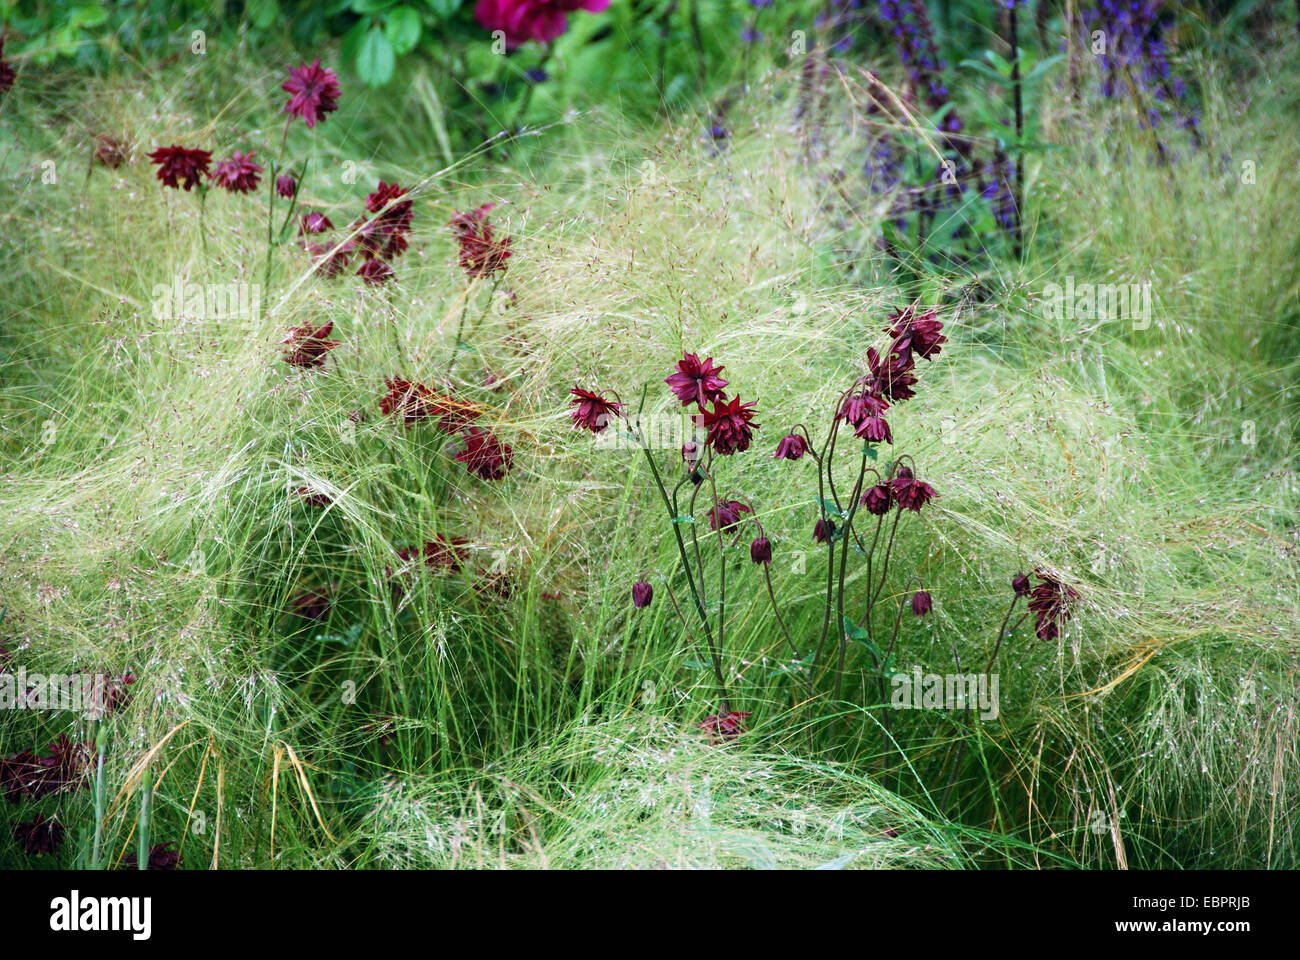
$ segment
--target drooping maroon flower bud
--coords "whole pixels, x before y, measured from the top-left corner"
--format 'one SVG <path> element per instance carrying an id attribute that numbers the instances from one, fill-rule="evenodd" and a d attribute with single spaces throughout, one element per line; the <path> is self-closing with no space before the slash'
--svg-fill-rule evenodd
<path id="1" fill-rule="evenodd" d="M 632 593 L 634 607 L 641 608 L 648 606 L 652 599 L 653 591 L 652 586 L 647 582 L 643 581 L 639 581 L 633 584 Z"/>
<path id="2" fill-rule="evenodd" d="M 336 110 L 341 93 L 337 75 L 330 69 L 321 67 L 319 57 L 311 65 L 301 64 L 299 68 L 289 70 L 289 78 L 282 83 L 282 89 L 291 96 L 283 111 L 302 118 L 309 129 L 327 114 Z"/>
<path id="3" fill-rule="evenodd" d="M 584 428 L 595 434 L 601 433 L 612 421 L 620 416 L 623 405 L 619 402 L 604 399 L 601 393 L 597 393 L 583 389 L 575 385 L 569 392 L 574 398 L 569 402 L 574 408 L 570 411 L 574 429 Z"/>
<path id="4" fill-rule="evenodd" d="M 325 214 L 313 211 L 305 214 L 301 217 L 299 235 L 310 234 L 318 234 L 334 228 L 332 222 Z"/>
<path id="5" fill-rule="evenodd" d="M 485 480 L 496 480 L 504 478 L 513 465 L 513 451 L 511 447 L 498 441 L 494 436 L 478 428 L 470 428 L 465 434 L 465 446 L 454 458 L 464 464 L 469 472 Z"/>
<path id="6" fill-rule="evenodd" d="M 725 368 L 721 366 L 714 367 L 712 357 L 701 361 L 696 354 L 684 353 L 682 360 L 677 363 L 677 372 L 664 379 L 684 407 L 695 401 L 702 412 L 709 405 L 724 401 L 726 397 L 724 390 L 728 382 L 717 375 Z"/>
<path id="7" fill-rule="evenodd" d="M 340 345 L 340 341 L 327 339 L 332 330 L 333 322 L 329 321 L 314 330 L 310 324 L 292 327 L 281 343 L 285 348 L 284 362 L 297 367 L 308 368 L 323 366 L 328 351 Z"/>
<path id="8" fill-rule="evenodd" d="M 1060 634 L 1061 628 L 1070 615 L 1070 605 L 1078 596 L 1077 592 L 1051 575 L 1035 570 L 1035 576 L 1041 581 L 1031 592 L 1028 607 L 1035 615 L 1035 629 L 1040 639 L 1046 642 L 1054 641 Z"/>
<path id="9" fill-rule="evenodd" d="M 381 260 L 373 259 L 365 261 L 356 274 L 369 284 L 379 286 L 395 278 L 395 273 L 389 265 Z"/>
<path id="10" fill-rule="evenodd" d="M 886 332 L 896 338 L 896 350 L 901 356 L 905 353 L 913 353 L 925 359 L 930 360 L 941 351 L 941 345 L 947 341 L 946 337 L 941 335 L 943 324 L 937 320 L 937 311 L 930 310 L 916 316 L 913 307 L 909 306 L 895 312 L 889 319 L 890 326 Z"/>
<path id="11" fill-rule="evenodd" d="M 162 844 L 154 845 L 150 850 L 146 867 L 146 871 L 171 871 L 176 869 L 182 859 L 179 851 L 171 849 L 175 843 L 170 841 Z M 137 854 L 133 852 L 123 857 L 123 864 L 128 869 L 138 869 L 138 859 Z"/>
<path id="12" fill-rule="evenodd" d="M 706 442 L 710 444 L 718 455 L 726 456 L 745 451 L 751 443 L 754 430 L 758 429 L 759 424 L 751 422 L 755 414 L 756 402 L 743 403 L 738 396 L 729 401 L 716 400 L 712 409 L 703 413 L 703 424 L 707 432 Z"/>
<path id="13" fill-rule="evenodd" d="M 457 212 L 450 223 L 458 248 L 458 262 L 469 278 L 490 277 L 506 269 L 506 260 L 512 256 L 511 246 L 512 238 L 498 240 L 493 237 L 493 227 L 486 217 L 496 204 L 489 203 L 467 212 Z"/>
<path id="14" fill-rule="evenodd" d="M 681 453 L 683 460 L 693 472 L 703 455 L 704 449 L 702 445 L 694 440 L 687 440 L 683 445 L 681 449 Z"/>
<path id="15" fill-rule="evenodd" d="M 40 856 L 54 853 L 62 843 L 64 838 L 64 826 L 57 821 L 47 820 L 43 813 L 37 813 L 33 821 L 15 824 L 13 828 L 13 835 L 20 848 L 30 856 Z"/>
<path id="16" fill-rule="evenodd" d="M 1030 579 L 1025 573 L 1021 572 L 1013 578 L 1011 583 L 1015 597 L 1019 598 L 1028 596 L 1031 589 Z"/>
<path id="17" fill-rule="evenodd" d="M 705 731 L 712 743 L 717 744 L 728 741 L 732 741 L 745 732 L 746 727 L 744 721 L 752 716 L 752 712 L 733 712 L 720 715 L 709 715 L 697 727 Z"/>
<path id="18" fill-rule="evenodd" d="M 887 484 L 881 483 L 870 487 L 862 497 L 860 503 L 870 514 L 880 516 L 888 512 L 892 504 L 891 488 Z"/>
<path id="19" fill-rule="evenodd" d="M 291 199 L 295 197 L 297 192 L 297 182 L 291 175 L 282 175 L 275 180 L 276 191 L 279 196 L 286 199 Z"/>
<path id="20" fill-rule="evenodd" d="M 900 507 L 917 512 L 932 499 L 937 497 L 935 490 L 928 484 L 915 478 L 911 469 L 905 466 L 900 466 L 893 480 L 893 497 Z"/>
<path id="21" fill-rule="evenodd" d="M 258 189 L 259 175 L 264 169 L 253 161 L 253 151 L 245 155 L 236 150 L 229 159 L 218 162 L 210 178 L 227 191 L 234 193 L 248 193 Z"/>
<path id="22" fill-rule="evenodd" d="M 750 508 L 742 502 L 734 500 L 721 500 L 713 508 L 707 511 L 711 529 L 728 532 L 740 522 L 742 514 L 751 512 Z"/>
<path id="23" fill-rule="evenodd" d="M 207 174 L 211 158 L 211 152 L 197 149 L 188 149 L 177 145 L 157 149 L 148 155 L 151 161 L 159 165 L 156 175 L 164 186 L 187 191 L 201 183 L 201 178 Z M 183 178 L 184 184 L 179 183 Z"/>
<path id="24" fill-rule="evenodd" d="M 926 591 L 922 590 L 914 593 L 911 602 L 912 610 L 915 616 L 921 617 L 928 613 L 932 608 L 932 600 L 931 595 Z"/>
<path id="25" fill-rule="evenodd" d="M 808 445 L 803 435 L 792 433 L 783 438 L 779 443 L 775 455 L 775 459 L 782 460 L 799 460 L 808 450 Z"/>
<path id="26" fill-rule="evenodd" d="M 817 519 L 814 529 L 813 536 L 814 542 L 821 543 L 825 543 L 833 537 L 835 532 L 835 526 L 833 522 L 825 518 Z"/>
<path id="27" fill-rule="evenodd" d="M 400 413 L 404 421 L 404 425 L 408 428 L 439 413 L 442 396 L 423 384 L 399 378 L 384 378 L 388 393 L 378 401 L 381 414 L 388 415 Z"/>
<path id="28" fill-rule="evenodd" d="M 862 419 L 855 432 L 855 437 L 872 442 L 883 442 L 892 443 L 892 433 L 888 423 L 883 417 L 875 416 L 867 416 Z"/>
<path id="29" fill-rule="evenodd" d="M 771 564 L 772 560 L 772 551 L 770 541 L 764 537 L 758 537 L 751 543 L 750 552 L 752 561 L 756 564 Z"/>

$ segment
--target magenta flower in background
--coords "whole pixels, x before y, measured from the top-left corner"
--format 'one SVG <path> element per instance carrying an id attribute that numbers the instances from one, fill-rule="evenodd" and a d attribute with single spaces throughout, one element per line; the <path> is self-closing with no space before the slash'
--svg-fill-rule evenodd
<path id="1" fill-rule="evenodd" d="M 598 12 L 606 10 L 610 0 L 479 0 L 474 9 L 474 16 L 486 30 L 504 32 L 507 49 L 514 49 L 529 41 L 548 43 L 563 34 L 567 28 L 567 13 L 579 10 Z"/>
<path id="2" fill-rule="evenodd" d="M 309 234 L 318 234 L 333 228 L 333 224 L 325 214 L 317 212 L 309 212 L 302 216 L 298 235 Z"/>
<path id="3" fill-rule="evenodd" d="M 775 453 L 775 459 L 782 460 L 798 460 L 809 450 L 808 445 L 803 435 L 792 433 L 783 438 L 779 443 Z"/>
<path id="4" fill-rule="evenodd" d="M 340 341 L 326 339 L 332 331 L 333 321 L 329 321 L 314 330 L 310 324 L 292 327 L 286 337 L 281 342 L 287 349 L 283 360 L 291 365 L 306 368 L 323 366 L 327 352 L 340 345 Z"/>
<path id="5" fill-rule="evenodd" d="M 341 95 L 337 75 L 330 69 L 321 67 L 319 57 L 311 65 L 303 64 L 298 68 L 289 70 L 289 79 L 282 84 L 282 89 L 292 96 L 282 111 L 302 118 L 308 128 L 313 128 L 324 115 L 337 110 L 337 102 Z"/>
<path id="6" fill-rule="evenodd" d="M 230 158 L 219 162 L 210 177 L 220 186 L 232 193 L 247 193 L 258 189 L 259 175 L 264 169 L 253 161 L 253 151 L 245 155 L 235 150 Z"/>
<path id="7" fill-rule="evenodd" d="M 291 199 L 296 196 L 297 188 L 297 182 L 292 176 L 284 175 L 277 178 L 276 183 L 276 190 L 279 196 L 286 199 Z"/>
<path id="8" fill-rule="evenodd" d="M 705 731 L 711 742 L 716 744 L 726 741 L 734 740 L 746 730 L 744 721 L 751 716 L 751 712 L 733 712 L 720 715 L 709 715 L 697 727 Z"/>
<path id="9" fill-rule="evenodd" d="M 381 260 L 373 259 L 365 261 L 358 270 L 356 274 L 371 285 L 381 285 L 395 278 L 395 273 L 389 265 Z"/>
<path id="10" fill-rule="evenodd" d="M 4 39 L 0 36 L 0 95 L 7 93 L 14 83 L 16 79 L 16 73 L 11 64 L 3 58 Z"/>
<path id="11" fill-rule="evenodd" d="M 931 595 L 926 591 L 923 590 L 915 592 L 911 601 L 911 607 L 915 616 L 921 617 L 928 613 L 932 608 L 932 600 Z"/>
<path id="12" fill-rule="evenodd" d="M 13 835 L 20 848 L 29 855 L 38 856 L 54 853 L 62 843 L 64 838 L 64 827 L 56 821 L 46 819 L 43 813 L 38 813 L 33 821 L 14 825 Z"/>
<path id="13" fill-rule="evenodd" d="M 156 176 L 167 187 L 188 191 L 199 185 L 203 176 L 207 175 L 212 152 L 195 149 L 188 149 L 178 145 L 159 148 L 148 155 L 150 160 L 159 166 Z"/>
<path id="14" fill-rule="evenodd" d="M 708 513 L 709 520 L 711 529 L 726 532 L 735 527 L 742 518 L 742 514 L 751 512 L 750 508 L 742 502 L 733 500 L 721 500 Z"/>
<path id="15" fill-rule="evenodd" d="M 764 537 L 759 537 L 752 542 L 750 548 L 751 560 L 756 564 L 771 564 L 772 560 L 772 551 L 770 541 Z"/>
<path id="16" fill-rule="evenodd" d="M 506 269 L 505 261 L 512 256 L 510 236 L 501 241 L 494 238 L 492 225 L 486 216 L 496 205 L 489 202 L 471 211 L 456 213 L 450 223 L 458 248 L 458 261 L 471 280 L 480 277 L 490 277 Z"/>
<path id="17" fill-rule="evenodd" d="M 513 451 L 511 447 L 502 443 L 491 434 L 477 428 L 471 428 L 465 432 L 465 446 L 454 458 L 465 465 L 467 471 L 485 480 L 498 480 L 504 478 L 513 465 Z"/>
<path id="18" fill-rule="evenodd" d="M 707 432 L 706 442 L 712 445 L 715 452 L 722 457 L 747 450 L 754 432 L 760 425 L 752 422 L 756 402 L 742 404 L 739 397 L 735 397 L 730 402 L 716 401 L 712 410 L 703 412 L 703 424 Z"/>
<path id="19" fill-rule="evenodd" d="M 641 608 L 648 606 L 652 599 L 653 595 L 653 588 L 648 582 L 640 581 L 633 584 L 632 593 L 634 607 Z"/>
<path id="20" fill-rule="evenodd" d="M 583 389 L 575 385 L 569 392 L 574 398 L 569 402 L 574 408 L 570 411 L 574 429 L 583 428 L 597 434 L 603 431 L 610 422 L 620 416 L 623 404 L 605 399 L 601 394 Z"/>
<path id="21" fill-rule="evenodd" d="M 709 405 L 726 400 L 724 389 L 728 383 L 717 375 L 725 368 L 721 366 L 714 367 L 712 357 L 701 361 L 696 354 L 684 353 L 682 360 L 677 363 L 677 371 L 665 380 L 684 407 L 695 401 L 702 412 Z"/>

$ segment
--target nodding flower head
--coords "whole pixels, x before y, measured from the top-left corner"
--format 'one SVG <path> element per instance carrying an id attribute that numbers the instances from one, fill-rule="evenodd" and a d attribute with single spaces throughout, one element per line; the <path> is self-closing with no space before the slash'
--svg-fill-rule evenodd
<path id="1" fill-rule="evenodd" d="M 1054 641 L 1060 634 L 1063 624 L 1070 617 L 1072 603 L 1078 596 L 1077 592 L 1051 575 L 1036 570 L 1034 574 L 1041 582 L 1031 590 L 1028 609 L 1035 614 L 1035 630 L 1040 639 L 1046 642 Z"/>
<path id="2" fill-rule="evenodd" d="M 870 487 L 862 497 L 860 503 L 870 514 L 880 516 L 888 512 L 893 503 L 891 488 L 888 484 L 881 483 Z"/>
<path id="3" fill-rule="evenodd" d="M 938 496 L 933 487 L 928 484 L 915 478 L 912 470 L 905 466 L 900 466 L 892 482 L 893 497 L 901 508 L 919 512 L 924 505 Z"/>
<path id="4" fill-rule="evenodd" d="M 649 605 L 653 596 L 653 587 L 647 582 L 643 581 L 639 581 L 633 584 L 632 593 L 633 601 L 635 608 L 643 608 Z"/>
<path id="5" fill-rule="evenodd" d="M 33 821 L 16 824 L 13 828 L 13 836 L 19 847 L 27 854 L 33 856 L 40 856 L 54 853 L 62 844 L 64 837 L 64 826 L 57 821 L 47 820 L 43 813 L 37 813 Z"/>
<path id="6" fill-rule="evenodd" d="M 755 402 L 742 403 L 738 396 L 727 402 L 716 400 L 712 409 L 704 412 L 703 425 L 707 432 L 706 441 L 719 456 L 727 456 L 747 450 L 752 440 L 753 433 L 760 425 L 753 422 Z"/>
<path id="7" fill-rule="evenodd" d="M 468 472 L 485 480 L 498 480 L 504 478 L 512 467 L 514 454 L 512 448 L 492 435 L 478 428 L 470 428 L 465 433 L 465 446 L 454 458 L 464 464 Z"/>
<path id="8" fill-rule="evenodd" d="M 470 279 L 493 276 L 506 270 L 506 262 L 512 255 L 512 238 L 496 239 L 493 235 L 493 226 L 486 216 L 496 205 L 489 203 L 467 212 L 459 212 L 454 215 L 450 225 L 457 243 L 459 265 Z"/>
<path id="9" fill-rule="evenodd" d="M 750 550 L 751 560 L 756 564 L 766 564 L 770 565 L 772 561 L 772 550 L 770 542 L 767 538 L 759 536 L 751 544 Z"/>
<path id="10" fill-rule="evenodd" d="M 275 185 L 277 194 L 283 198 L 287 199 L 291 199 L 295 197 L 297 192 L 297 182 L 292 176 L 286 175 L 282 175 L 276 179 Z"/>
<path id="11" fill-rule="evenodd" d="M 574 398 L 570 402 L 573 408 L 570 412 L 574 429 L 584 428 L 595 434 L 601 433 L 612 421 L 620 416 L 623 404 L 605 399 L 602 394 L 584 389 L 575 385 L 569 392 Z"/>
<path id="12" fill-rule="evenodd" d="M 901 401 L 914 397 L 915 393 L 911 388 L 918 380 L 913 372 L 914 362 L 909 351 L 906 356 L 893 353 L 883 359 L 873 347 L 868 347 L 867 357 L 871 375 L 870 392 L 878 397 L 888 401 Z"/>
<path id="13" fill-rule="evenodd" d="M 1011 583 L 1014 594 L 1016 598 L 1026 597 L 1030 594 L 1031 588 L 1030 578 L 1024 573 L 1020 572 L 1012 579 Z"/>
<path id="14" fill-rule="evenodd" d="M 315 330 L 310 324 L 292 327 L 287 336 L 280 342 L 286 349 L 283 360 L 293 366 L 306 368 L 317 367 L 324 365 L 327 352 L 340 345 L 340 341 L 327 339 L 332 329 L 333 321 L 328 321 Z"/>
<path id="15" fill-rule="evenodd" d="M 915 616 L 921 617 L 928 613 L 932 608 L 932 600 L 931 595 L 926 591 L 922 590 L 914 593 L 911 602 L 911 607 Z"/>
<path id="16" fill-rule="evenodd" d="M 791 433 L 784 437 L 779 443 L 775 453 L 775 459 L 782 460 L 799 460 L 809 449 L 807 442 L 801 434 Z"/>
<path id="17" fill-rule="evenodd" d="M 219 161 L 211 175 L 211 179 L 228 192 L 237 193 L 249 193 L 257 189 L 259 182 L 259 174 L 263 173 L 263 168 L 253 161 L 253 151 L 245 155 L 236 150 L 229 159 Z"/>
<path id="18" fill-rule="evenodd" d="M 746 730 L 745 721 L 753 714 L 749 712 L 737 712 L 733 711 L 725 714 L 707 716 L 697 727 L 705 731 L 711 742 L 716 744 L 734 740 Z"/>
<path id="19" fill-rule="evenodd" d="M 702 412 L 709 405 L 724 401 L 726 397 L 724 390 L 728 382 L 719 376 L 724 367 L 714 365 L 713 358 L 706 358 L 702 362 L 696 354 L 684 353 L 682 360 L 677 363 L 677 371 L 664 379 L 684 407 L 695 401 Z"/>
<path id="20" fill-rule="evenodd" d="M 828 542 L 834 535 L 835 531 L 835 527 L 833 522 L 824 518 L 818 519 L 814 527 L 813 537 L 814 542 L 821 543 Z"/>
<path id="21" fill-rule="evenodd" d="M 942 351 L 940 346 L 948 340 L 941 333 L 944 324 L 937 319 L 937 311 L 931 309 L 917 316 L 913 307 L 909 306 L 894 313 L 889 319 L 890 326 L 885 331 L 896 338 L 893 349 L 900 357 L 913 354 L 929 360 Z"/>
<path id="22" fill-rule="evenodd" d="M 734 500 L 721 500 L 708 513 L 709 520 L 711 529 L 726 532 L 734 528 L 742 518 L 742 514 L 752 512 L 748 506 L 742 502 Z"/>

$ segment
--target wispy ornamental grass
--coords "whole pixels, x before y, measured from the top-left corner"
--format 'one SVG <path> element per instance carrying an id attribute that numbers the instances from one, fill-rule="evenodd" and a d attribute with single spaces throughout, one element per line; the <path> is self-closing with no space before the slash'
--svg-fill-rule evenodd
<path id="1" fill-rule="evenodd" d="M 124 865 L 147 822 L 149 846 L 174 842 L 183 866 L 831 866 L 962 865 L 1293 866 L 1295 862 L 1295 488 L 1292 404 L 1294 277 L 1291 194 L 1274 188 L 1296 155 L 1281 78 L 1249 91 L 1209 82 L 1201 153 L 1153 170 L 1140 132 L 1054 104 L 1050 109 L 1119 138 L 1098 149 L 1081 130 L 1025 169 L 1027 262 L 945 275 L 871 246 L 891 202 L 863 205 L 833 164 L 844 143 L 811 162 L 778 77 L 733 108 L 725 150 L 684 126 L 647 138 L 596 116 L 550 131 L 552 161 L 534 170 L 474 163 L 430 180 L 415 151 L 387 151 L 383 121 L 407 105 L 347 102 L 301 146 L 322 176 L 305 182 L 297 203 L 348 223 L 379 180 L 415 185 L 409 247 L 393 284 L 321 276 L 297 246 L 276 247 L 265 309 L 249 321 L 152 315 L 153 288 L 175 281 L 258 283 L 265 273 L 263 195 L 209 197 L 204 255 L 196 204 L 157 187 L 146 149 L 227 124 L 280 135 L 280 73 L 230 63 L 249 81 L 237 94 L 184 72 L 87 90 L 76 107 L 58 87 L 16 86 L 0 116 L 20 147 L 3 161 L 13 198 L 0 255 L 11 293 L 3 349 L 2 647 L 30 669 L 133 671 L 132 702 L 108 720 L 103 775 L 80 789 L 0 807 L 10 822 L 55 816 L 68 832 L 60 850 L 34 861 L 0 832 L 5 864 L 71 863 L 91 849 L 98 804 L 104 864 Z M 1040 568 L 1079 589 L 1075 616 L 1050 643 L 1021 625 L 998 645 L 1002 700 L 997 720 L 972 723 L 959 711 L 899 710 L 885 738 L 878 696 L 822 697 L 810 725 L 762 577 L 742 549 L 729 569 L 727 686 L 749 732 L 717 744 L 695 726 L 716 712 L 715 679 L 662 598 L 636 610 L 629 585 L 674 577 L 673 539 L 644 534 L 662 503 L 634 450 L 606 449 L 564 411 L 573 383 L 659 383 L 685 351 L 726 358 L 728 376 L 789 423 L 830 414 L 892 309 L 915 300 L 941 305 L 950 342 L 892 432 L 928 464 L 923 476 L 942 492 L 898 553 L 898 571 L 920 572 L 934 608 L 900 634 L 895 661 L 941 674 L 988 662 L 1019 571 Z M 817 477 L 775 460 L 776 430 L 764 455 L 732 458 L 773 551 L 772 590 L 791 635 L 816 637 L 824 615 L 825 563 L 812 539 Z M 515 453 L 508 476 L 485 482 L 457 462 L 458 432 L 379 408 L 394 377 L 447 389 Z M 1149 325 L 1048 317 L 1041 304 L 1045 283 L 1149 278 L 1156 294 Z M 513 252 L 497 290 L 459 268 L 452 216 L 485 205 Z M 0 716 L 0 756 L 91 732 L 66 714 Z M 129 162 L 41 184 L 41 159 L 81 172 L 100 131 L 128 145 Z M 287 333 L 333 324 L 323 365 L 285 363 Z M 849 135 L 863 105 L 833 96 L 822 136 Z M 901 574 L 884 585 L 891 605 L 915 592 Z M 681 409 L 666 388 L 646 403 L 649 414 Z M 1258 163 L 1254 186 L 1235 176 L 1243 150 Z M 372 165 L 368 178 L 342 178 L 348 159 Z M 860 669 L 845 689 L 870 690 Z M 45 125 L 61 109 L 80 122 Z"/>

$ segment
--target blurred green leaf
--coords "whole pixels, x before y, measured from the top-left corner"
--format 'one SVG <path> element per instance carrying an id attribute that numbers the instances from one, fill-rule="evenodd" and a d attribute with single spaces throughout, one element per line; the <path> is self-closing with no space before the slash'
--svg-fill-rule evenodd
<path id="1" fill-rule="evenodd" d="M 403 55 L 411 51 L 418 43 L 422 28 L 420 14 L 410 6 L 401 6 L 387 12 L 384 16 L 385 33 L 396 55 Z"/>
<path id="2" fill-rule="evenodd" d="M 367 85 L 374 88 L 382 86 L 390 80 L 393 74 L 395 62 L 393 47 L 383 30 L 376 27 L 370 29 L 362 40 L 356 59 L 356 66 L 358 74 Z"/>

